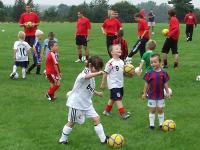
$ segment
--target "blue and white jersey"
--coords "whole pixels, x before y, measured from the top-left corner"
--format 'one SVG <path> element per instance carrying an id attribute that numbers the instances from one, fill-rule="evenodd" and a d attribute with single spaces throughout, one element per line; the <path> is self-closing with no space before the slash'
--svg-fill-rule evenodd
<path id="1" fill-rule="evenodd" d="M 43 48 L 44 48 L 46 56 L 45 54 L 46 58 L 47 56 L 49 51 L 48 42 L 49 44 L 49 39 L 45 39 L 43 44 Z M 58 42 L 58 41 L 55 37 L 53 40 L 57 42 Z"/>
<path id="2" fill-rule="evenodd" d="M 36 49 L 37 54 L 40 55 L 40 54 L 42 50 L 42 45 L 41 45 L 39 40 L 36 38 L 34 44 L 34 45 Z"/>

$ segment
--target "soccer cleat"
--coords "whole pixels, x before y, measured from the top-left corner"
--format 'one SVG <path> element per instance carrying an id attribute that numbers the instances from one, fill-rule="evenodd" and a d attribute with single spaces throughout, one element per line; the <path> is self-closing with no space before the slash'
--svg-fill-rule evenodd
<path id="1" fill-rule="evenodd" d="M 82 60 L 78 59 L 74 62 L 78 63 L 81 62 L 81 61 Z"/>
<path id="2" fill-rule="evenodd" d="M 130 113 L 128 112 L 125 113 L 121 115 L 122 119 L 126 120 L 127 119 L 130 117 Z"/>
<path id="3" fill-rule="evenodd" d="M 14 76 L 17 74 L 15 72 L 10 75 L 10 79 L 14 79 Z"/>
<path id="4" fill-rule="evenodd" d="M 63 144 L 64 145 L 68 144 L 68 140 L 64 141 L 60 141 L 59 139 L 59 144 Z"/>
<path id="5" fill-rule="evenodd" d="M 131 64 L 132 62 L 132 58 L 130 57 L 126 57 L 125 62 L 125 64 Z"/>
<path id="6" fill-rule="evenodd" d="M 161 125 L 159 127 L 161 130 L 163 126 Z"/>
<path id="7" fill-rule="evenodd" d="M 49 95 L 51 94 L 46 93 L 46 96 L 49 101 L 52 101 L 53 100 L 51 96 Z"/>
<path id="8" fill-rule="evenodd" d="M 156 128 L 153 126 L 149 126 L 150 129 L 153 130 Z"/>
<path id="9" fill-rule="evenodd" d="M 103 115 L 108 116 L 110 115 L 110 112 L 103 111 Z"/>
<path id="10" fill-rule="evenodd" d="M 106 136 L 106 138 L 104 142 L 101 142 L 101 144 L 107 144 L 110 137 L 108 136 Z"/>

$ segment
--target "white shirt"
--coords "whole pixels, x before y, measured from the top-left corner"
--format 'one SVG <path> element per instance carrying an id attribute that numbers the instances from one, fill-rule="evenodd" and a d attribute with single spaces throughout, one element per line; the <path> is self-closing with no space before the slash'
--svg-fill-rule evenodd
<path id="1" fill-rule="evenodd" d="M 31 47 L 30 46 L 27 42 L 23 41 L 16 41 L 14 44 L 13 49 L 16 50 L 16 61 L 28 61 L 28 53 L 27 53 L 29 49 L 30 51 Z"/>
<path id="2" fill-rule="evenodd" d="M 92 99 L 91 99 L 94 93 L 95 87 L 95 80 L 94 78 L 86 79 L 85 78 L 86 75 L 90 73 L 90 70 L 87 68 L 85 68 L 78 76 L 74 84 L 74 86 L 70 94 L 69 95 L 66 105 L 73 108 L 81 110 L 89 110 L 91 108 L 92 104 Z"/>
<path id="3" fill-rule="evenodd" d="M 124 74 L 123 76 L 124 68 L 124 62 L 120 59 L 117 60 L 112 58 L 113 59 L 111 59 L 106 63 L 105 70 L 104 70 L 107 74 L 107 79 L 108 89 L 118 88 L 122 88 L 124 85 Z"/>

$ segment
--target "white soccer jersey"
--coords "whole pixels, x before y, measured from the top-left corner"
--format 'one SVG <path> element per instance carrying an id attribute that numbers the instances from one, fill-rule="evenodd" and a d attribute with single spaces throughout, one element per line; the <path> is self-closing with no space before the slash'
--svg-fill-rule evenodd
<path id="1" fill-rule="evenodd" d="M 92 99 L 91 99 L 94 93 L 95 87 L 95 80 L 94 78 L 86 79 L 85 80 L 85 76 L 91 71 L 87 68 L 85 68 L 78 76 L 76 80 L 73 88 L 70 94 L 69 95 L 66 105 L 73 108 L 81 110 L 89 110 L 92 106 Z"/>
<path id="2" fill-rule="evenodd" d="M 16 41 L 14 44 L 14 45 L 13 49 L 16 50 L 16 61 L 28 61 L 28 49 L 29 51 L 31 47 L 30 46 L 27 42 L 23 41 Z"/>
<path id="3" fill-rule="evenodd" d="M 105 70 L 104 70 L 107 74 L 107 79 L 108 89 L 118 88 L 122 88 L 124 85 L 124 77 L 123 73 L 124 67 L 124 62 L 120 59 L 117 60 L 112 58 L 113 59 L 111 59 L 106 63 Z"/>

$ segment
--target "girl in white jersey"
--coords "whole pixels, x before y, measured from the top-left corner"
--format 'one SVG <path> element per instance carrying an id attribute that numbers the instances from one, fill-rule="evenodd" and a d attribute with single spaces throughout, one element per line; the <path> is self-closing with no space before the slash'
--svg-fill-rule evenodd
<path id="1" fill-rule="evenodd" d="M 126 112 L 124 107 L 122 103 L 123 94 L 124 78 L 123 71 L 124 73 L 124 62 L 118 57 L 120 57 L 122 52 L 121 50 L 121 46 L 118 44 L 112 46 L 111 51 L 112 58 L 107 62 L 104 72 L 105 72 L 102 80 L 101 87 L 103 90 L 106 86 L 106 78 L 107 80 L 108 89 L 110 90 L 110 98 L 105 108 L 105 111 L 102 113 L 107 116 L 110 115 L 110 112 L 114 103 L 116 103 L 119 112 L 121 117 L 124 119 L 126 119 L 130 117 L 130 113 Z"/>
<path id="2" fill-rule="evenodd" d="M 19 40 L 17 41 L 15 41 L 13 48 L 14 52 L 14 56 L 13 56 L 15 63 L 13 66 L 13 70 L 10 76 L 11 79 L 13 79 L 17 72 L 16 73 L 17 69 L 18 66 L 22 67 L 22 78 L 24 79 L 26 76 L 26 69 L 28 65 L 28 53 L 31 49 L 30 45 L 26 42 L 23 40 L 25 40 L 25 36 L 26 36 L 24 32 L 23 31 L 19 31 L 18 36 Z"/>
<path id="3" fill-rule="evenodd" d="M 71 132 L 73 127 L 74 127 L 75 123 L 82 124 L 85 122 L 85 117 L 90 118 L 93 120 L 94 125 L 94 129 L 99 138 L 101 142 L 102 143 L 106 143 L 108 138 L 105 135 L 102 124 L 101 124 L 99 115 L 98 115 L 93 106 L 92 99 L 93 94 L 100 97 L 104 96 L 102 92 L 97 92 L 95 89 L 95 81 L 94 76 L 98 76 L 103 74 L 103 71 L 99 71 L 101 70 L 103 66 L 103 62 L 101 58 L 97 56 L 94 56 L 90 58 L 89 59 L 85 69 L 79 74 L 74 84 L 72 91 L 68 92 L 68 99 L 66 104 L 69 108 L 68 117 L 68 123 L 63 127 L 61 138 L 59 139 L 59 143 L 62 144 L 67 144 L 68 142 L 68 137 Z"/>

